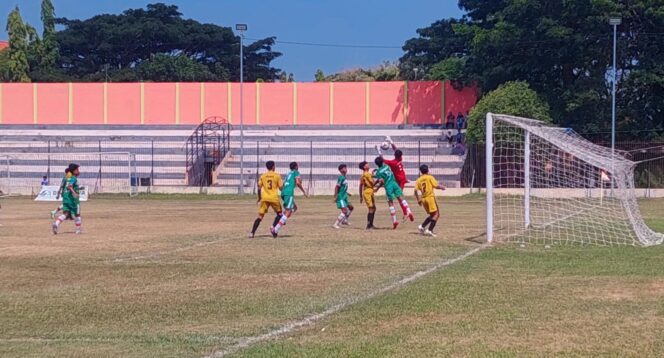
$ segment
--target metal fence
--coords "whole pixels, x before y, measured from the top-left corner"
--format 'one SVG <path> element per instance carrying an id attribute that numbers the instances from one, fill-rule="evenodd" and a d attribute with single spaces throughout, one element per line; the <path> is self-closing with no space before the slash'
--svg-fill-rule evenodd
<path id="1" fill-rule="evenodd" d="M 664 188 L 664 142 L 620 142 L 616 144 L 616 149 L 626 151 L 629 159 L 638 163 L 635 169 L 635 184 L 637 188 Z M 460 177 L 461 186 L 471 188 L 481 188 L 486 186 L 485 157 L 485 148 L 484 144 L 472 144 L 467 147 L 467 155 L 464 162 Z M 610 147 L 610 143 L 598 142 L 597 144 Z"/>
<path id="2" fill-rule="evenodd" d="M 95 185 L 99 188 L 107 187 L 110 192 L 126 180 L 128 186 L 175 185 L 186 185 L 184 139 L 162 140 L 100 140 L 96 141 L 84 140 L 61 141 L 57 140 L 41 141 L 0 141 L 0 156 L 3 160 L 0 164 L 0 190 L 7 192 L 9 187 L 22 188 L 38 188 L 44 176 L 52 183 L 59 181 L 67 165 L 72 162 L 81 165 L 81 180 Z"/>
<path id="3" fill-rule="evenodd" d="M 350 190 L 357 189 L 362 172 L 359 168 L 359 162 L 368 161 L 372 168 L 376 166 L 372 163 L 378 154 L 376 147 L 381 142 L 375 141 L 331 141 L 301 141 L 293 142 L 271 141 L 245 141 L 243 158 L 240 158 L 239 143 L 235 142 L 231 144 L 231 155 L 224 161 L 222 169 L 217 177 L 216 186 L 240 187 L 240 162 L 244 160 L 244 185 L 246 193 L 255 193 L 259 175 L 266 171 L 265 163 L 270 160 L 275 162 L 277 172 L 287 174 L 291 162 L 297 162 L 305 185 L 314 193 L 328 193 L 333 190 L 339 175 L 338 166 L 345 163 L 348 168 L 347 178 L 350 184 Z M 457 181 L 462 161 L 457 155 L 456 162 L 449 162 L 444 143 L 432 141 L 401 141 L 394 144 L 404 152 L 404 168 L 410 180 L 414 181 L 417 177 L 420 164 L 431 164 L 433 173 L 440 175 L 442 180 Z M 385 158 L 392 159 L 394 153 L 392 149 L 384 150 Z M 445 164 L 439 168 L 435 163 Z M 449 164 L 456 164 L 456 168 Z"/>

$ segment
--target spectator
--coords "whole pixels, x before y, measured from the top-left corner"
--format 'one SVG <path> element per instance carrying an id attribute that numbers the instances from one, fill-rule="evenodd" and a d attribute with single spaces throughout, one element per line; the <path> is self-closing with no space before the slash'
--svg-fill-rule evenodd
<path id="1" fill-rule="evenodd" d="M 463 143 L 456 143 L 454 147 L 451 152 L 452 155 L 456 155 L 463 156 L 465 153 L 465 147 Z"/>
<path id="2" fill-rule="evenodd" d="M 49 181 L 47 177 L 48 176 L 44 176 L 42 177 L 41 186 L 47 186 L 49 185 Z"/>
<path id="3" fill-rule="evenodd" d="M 447 129 L 454 128 L 455 124 L 455 117 L 451 111 L 449 111 L 447 117 L 446 116 L 445 129 Z"/>
<path id="4" fill-rule="evenodd" d="M 448 147 L 452 147 L 452 145 L 454 141 L 454 135 L 453 135 L 451 130 L 449 130 L 446 135 L 446 139 L 448 143 Z"/>
<path id="5" fill-rule="evenodd" d="M 463 129 L 465 121 L 465 119 L 464 115 L 460 112 L 459 112 L 456 119 L 456 128 L 460 131 Z"/>

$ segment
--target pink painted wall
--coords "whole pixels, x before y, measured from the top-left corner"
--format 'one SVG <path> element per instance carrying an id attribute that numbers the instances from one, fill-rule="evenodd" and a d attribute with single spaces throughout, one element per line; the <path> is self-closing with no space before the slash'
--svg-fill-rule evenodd
<path id="1" fill-rule="evenodd" d="M 305 125 L 314 125 L 329 124 L 330 98 L 330 84 L 320 82 L 316 83 L 297 83 L 297 123 Z"/>
<path id="2" fill-rule="evenodd" d="M 33 105 L 37 107 L 36 124 L 68 124 L 70 110 L 73 124 L 142 124 L 197 124 L 204 118 L 215 116 L 229 120 L 233 124 L 240 124 L 240 83 L 144 83 L 142 93 L 140 83 L 108 83 L 104 108 L 104 83 L 76 83 L 72 85 L 72 98 L 70 103 L 69 85 L 65 83 L 45 83 L 35 84 L 37 98 L 33 98 L 33 84 L 3 83 L 2 88 L 2 100 L 0 104 L 2 124 L 34 124 Z M 407 82 L 397 81 L 393 82 L 277 83 L 244 83 L 244 122 L 249 125 L 256 124 L 275 125 L 310 124 L 329 125 L 332 116 L 332 125 L 389 125 L 410 124 L 421 125 L 442 124 L 444 115 L 451 111 L 455 113 L 468 111 L 477 102 L 477 91 L 475 87 L 456 90 L 448 83 L 443 84 L 437 81 Z M 108 122 L 104 123 L 104 112 Z"/>
<path id="3" fill-rule="evenodd" d="M 2 85 L 2 122 L 12 124 L 33 124 L 33 85 L 25 83 L 7 83 Z"/>
<path id="4" fill-rule="evenodd" d="M 141 124 L 141 92 L 139 83 L 114 83 L 108 85 L 108 124 Z"/>
<path id="5" fill-rule="evenodd" d="M 42 124 L 53 124 L 68 123 L 69 115 L 69 86 L 65 83 L 46 83 L 37 85 L 37 123 Z"/>
<path id="6" fill-rule="evenodd" d="M 144 124 L 172 124 L 176 123 L 176 112 L 175 114 L 176 105 L 175 101 L 176 97 L 176 87 L 175 83 L 144 83 L 144 109 L 145 113 Z"/>
<path id="7" fill-rule="evenodd" d="M 333 114 L 333 124 L 365 124 L 365 114 L 366 110 L 365 97 L 365 84 L 354 82 L 335 82 L 333 89 L 333 97 L 334 101 Z"/>
<path id="8" fill-rule="evenodd" d="M 72 85 L 73 105 L 73 124 L 103 124 L 104 118 L 104 84 L 100 83 L 75 83 Z"/>
<path id="9" fill-rule="evenodd" d="M 404 123 L 404 82 L 372 82 L 370 85 L 370 117 L 369 124 L 380 124 L 396 125 Z"/>
<path id="10" fill-rule="evenodd" d="M 180 83 L 180 124 L 198 124 L 201 120 L 201 83 Z"/>
<path id="11" fill-rule="evenodd" d="M 259 87 L 260 95 L 260 123 L 268 125 L 289 125 L 293 123 L 293 83 L 261 83 Z"/>

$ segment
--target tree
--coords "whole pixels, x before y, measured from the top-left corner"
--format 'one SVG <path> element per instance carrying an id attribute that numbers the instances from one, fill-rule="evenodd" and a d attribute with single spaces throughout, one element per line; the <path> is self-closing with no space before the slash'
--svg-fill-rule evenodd
<path id="1" fill-rule="evenodd" d="M 147 81 L 163 82 L 168 81 L 178 81 L 182 82 L 193 81 L 208 81 L 216 76 L 209 71 L 207 66 L 203 65 L 184 55 L 175 56 L 171 56 L 163 54 L 158 54 L 150 59 L 142 62 L 137 66 L 136 71 L 140 80 Z"/>
<path id="2" fill-rule="evenodd" d="M 399 80 L 399 68 L 396 64 L 389 62 L 385 62 L 380 65 L 372 68 L 357 68 L 343 71 L 323 77 L 321 80 L 333 82 L 358 82 L 381 81 L 392 81 Z M 319 72 L 322 76 L 322 71 Z"/>
<path id="3" fill-rule="evenodd" d="M 324 73 L 321 69 L 317 69 L 315 73 L 315 82 L 320 82 L 325 81 L 325 77 Z"/>
<path id="4" fill-rule="evenodd" d="M 55 10 L 51 0 L 42 0 L 41 7 L 41 18 L 43 26 L 41 57 L 39 63 L 40 68 L 43 70 L 54 70 L 59 57 L 59 53 L 58 44 L 56 39 L 55 20 Z"/>
<path id="5" fill-rule="evenodd" d="M 456 57 L 450 57 L 435 64 L 430 68 L 427 74 L 427 79 L 433 80 L 444 81 L 449 80 L 457 88 L 461 88 L 468 83 L 464 81 L 465 77 L 464 73 L 465 59 Z"/>
<path id="6" fill-rule="evenodd" d="M 533 90 L 524 82 L 507 82 L 493 91 L 488 93 L 479 101 L 471 112 L 468 119 L 468 128 L 466 134 L 466 140 L 472 143 L 484 142 L 485 130 L 485 119 L 487 113 L 505 114 L 537 119 L 547 122 L 551 122 L 550 109 L 547 103 Z"/>
<path id="7" fill-rule="evenodd" d="M 11 11 L 8 17 L 6 29 L 9 35 L 9 42 L 7 66 L 7 77 L 9 81 L 16 82 L 31 82 L 28 74 L 29 70 L 28 55 L 28 46 L 31 39 L 31 29 L 23 22 L 18 6 Z"/>
<path id="8" fill-rule="evenodd" d="M 488 93 L 507 81 L 525 81 L 551 105 L 551 116 L 558 125 L 572 127 L 582 133 L 608 132 L 610 128 L 610 86 L 607 75 L 611 68 L 611 38 L 609 34 L 608 17 L 618 15 L 624 19 L 619 29 L 618 71 L 620 75 L 619 92 L 619 128 L 632 130 L 641 128 L 656 129 L 664 126 L 664 112 L 660 110 L 663 78 L 664 44 L 659 34 L 664 23 L 664 4 L 648 0 L 622 1 L 549 1 L 545 0 L 515 1 L 459 0 L 459 5 L 466 15 L 460 20 L 450 19 L 437 21 L 427 28 L 417 30 L 419 37 L 406 41 L 404 46 L 405 54 L 401 59 L 402 77 L 412 78 L 413 68 L 426 68 L 429 75 L 448 76 L 452 73 L 459 74 L 463 83 L 476 82 L 484 93 Z"/>
<path id="9" fill-rule="evenodd" d="M 240 40 L 229 27 L 224 27 L 211 24 L 203 24 L 191 19 L 184 19 L 176 6 L 158 3 L 147 5 L 146 9 L 129 9 L 118 15 L 104 14 L 85 20 L 57 19 L 56 23 L 63 25 L 65 29 L 56 33 L 56 39 L 60 47 L 60 65 L 69 77 L 85 80 L 99 80 L 105 78 L 107 73 L 111 80 L 126 78 L 133 72 L 135 77 L 140 77 L 139 68 L 142 62 L 148 61 L 159 54 L 180 59 L 174 63 L 185 63 L 185 57 L 199 64 L 204 65 L 213 76 L 210 80 L 239 80 L 239 52 Z M 272 50 L 276 39 L 269 37 L 244 46 L 245 80 L 250 81 L 262 78 L 268 81 L 276 81 L 280 70 L 271 66 L 272 61 L 282 55 Z M 171 73 L 174 77 L 165 80 L 177 80 L 177 74 Z"/>

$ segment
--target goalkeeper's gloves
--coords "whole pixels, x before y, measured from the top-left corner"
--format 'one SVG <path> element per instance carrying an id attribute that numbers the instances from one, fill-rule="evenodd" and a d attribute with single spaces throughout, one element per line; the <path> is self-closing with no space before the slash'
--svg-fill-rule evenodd
<path id="1" fill-rule="evenodd" d="M 390 145 L 393 145 L 394 143 L 390 136 L 386 136 L 385 139 L 386 142 L 390 143 Z"/>

